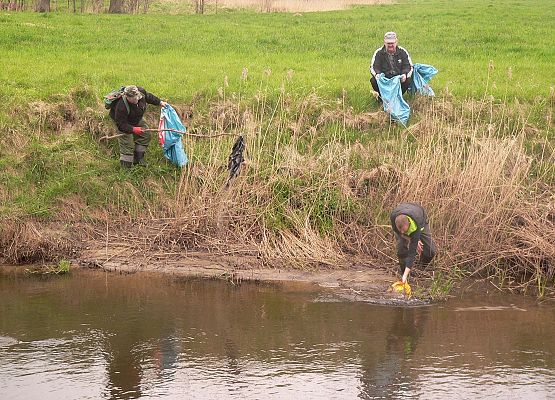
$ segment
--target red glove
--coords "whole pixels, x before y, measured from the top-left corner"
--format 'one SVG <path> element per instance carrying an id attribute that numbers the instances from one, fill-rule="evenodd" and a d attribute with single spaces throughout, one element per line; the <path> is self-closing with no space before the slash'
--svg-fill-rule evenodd
<path id="1" fill-rule="evenodd" d="M 134 134 L 141 135 L 143 133 L 143 129 L 140 127 L 133 127 L 133 129 L 132 130 Z"/>

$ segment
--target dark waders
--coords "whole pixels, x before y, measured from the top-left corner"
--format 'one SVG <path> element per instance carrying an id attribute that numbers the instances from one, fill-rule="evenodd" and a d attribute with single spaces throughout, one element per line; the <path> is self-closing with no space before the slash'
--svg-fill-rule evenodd
<path id="1" fill-rule="evenodd" d="M 120 153 L 120 161 L 123 167 L 130 167 L 134 164 L 147 166 L 144 160 L 144 155 L 151 139 L 151 132 L 144 132 L 140 135 L 132 134 L 124 134 L 118 138 Z M 142 118 L 138 125 L 144 129 L 149 129 L 143 118 Z"/>

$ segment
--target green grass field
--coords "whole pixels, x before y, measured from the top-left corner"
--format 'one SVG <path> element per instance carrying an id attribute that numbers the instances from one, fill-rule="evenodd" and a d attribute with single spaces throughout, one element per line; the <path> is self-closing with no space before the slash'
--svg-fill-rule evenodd
<path id="1" fill-rule="evenodd" d="M 135 82 L 172 101 L 187 101 L 196 93 L 214 93 L 228 75 L 231 90 L 237 90 L 242 69 L 248 68 L 253 91 L 268 67 L 273 71 L 272 77 L 277 86 L 289 69 L 295 72 L 291 90 L 306 92 L 315 88 L 321 95 L 336 96 L 346 88 L 351 103 L 360 109 L 367 107 L 369 99 L 369 60 L 374 50 L 381 45 L 384 31 L 398 31 L 401 45 L 409 50 L 414 62 L 433 64 L 440 72 L 431 83 L 438 93 L 446 90 L 460 98 L 483 96 L 489 82 L 489 91 L 497 98 L 519 99 L 531 102 L 538 98 L 547 98 L 554 83 L 553 65 L 555 58 L 555 30 L 550 22 L 555 20 L 555 3 L 549 0 L 531 1 L 448 1 L 401 1 L 391 6 L 360 7 L 345 11 L 302 14 L 259 14 L 248 12 L 229 12 L 212 15 L 90 15 L 15 13 L 0 13 L 0 56 L 3 64 L 0 72 L 1 102 L 4 106 L 37 98 L 46 99 L 53 94 L 64 93 L 86 82 L 101 94 L 122 83 Z M 494 68 L 489 70 L 490 61 Z"/>

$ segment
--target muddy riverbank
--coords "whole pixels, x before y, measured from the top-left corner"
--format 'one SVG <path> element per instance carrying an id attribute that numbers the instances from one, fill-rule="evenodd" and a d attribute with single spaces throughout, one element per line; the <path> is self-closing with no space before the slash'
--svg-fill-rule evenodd
<path id="1" fill-rule="evenodd" d="M 5 236 L 4 257 L 0 261 L 0 265 L 54 265 L 60 260 L 69 260 L 72 268 L 89 268 L 124 274 L 153 272 L 179 276 L 226 280 L 231 284 L 237 284 L 243 281 L 283 281 L 312 283 L 322 287 L 329 288 L 341 298 L 357 301 L 388 302 L 400 297 L 387 290 L 397 279 L 394 265 L 379 259 L 371 259 L 361 254 L 336 254 L 333 259 L 300 258 L 296 260 L 290 257 L 264 253 L 260 246 L 248 241 L 219 239 L 217 233 L 210 236 L 181 228 L 177 234 L 174 227 L 150 222 L 143 224 L 120 224 L 116 230 L 112 224 L 109 228 L 86 224 L 74 224 L 70 226 L 60 223 L 44 225 L 30 222 L 23 224 L 3 225 L 14 231 L 5 230 Z"/>
<path id="2" fill-rule="evenodd" d="M 327 288 L 334 298 L 349 301 L 360 301 L 378 304 L 396 304 L 400 302 L 408 304 L 419 304 L 427 301 L 414 298 L 407 301 L 402 294 L 395 293 L 390 290 L 391 284 L 397 280 L 395 274 L 387 268 L 374 268 L 354 262 L 351 266 L 338 268 L 329 267 L 300 269 L 288 267 L 284 262 L 283 268 L 267 266 L 260 257 L 241 254 L 228 254 L 212 253 L 207 251 L 151 252 L 146 256 L 126 246 L 112 246 L 103 248 L 100 242 L 90 243 L 73 262 L 80 267 L 101 269 L 109 272 L 127 274 L 156 272 L 181 277 L 220 279 L 236 285 L 244 281 L 265 282 L 295 282 L 313 284 L 323 288 Z"/>
<path id="3" fill-rule="evenodd" d="M 224 280 L 234 286 L 244 281 L 267 282 L 296 282 L 311 283 L 330 290 L 335 298 L 348 301 L 360 301 L 378 304 L 419 304 L 433 302 L 457 296 L 471 286 L 471 290 L 483 293 L 502 290 L 539 297 L 535 287 L 515 281 L 509 282 L 469 273 L 461 269 L 448 269 L 443 254 L 425 271 L 415 270 L 411 282 L 413 296 L 409 302 L 400 294 L 390 292 L 391 284 L 397 280 L 393 243 L 389 243 L 385 227 L 375 232 L 374 240 L 379 240 L 380 251 L 354 248 L 323 253 L 319 247 L 315 253 L 306 252 L 306 248 L 288 248 L 288 252 L 266 246 L 243 237 L 231 237 L 229 233 L 214 231 L 207 228 L 194 229 L 186 223 L 172 220 L 149 220 L 142 223 L 118 223 L 114 221 L 105 225 L 49 223 L 45 225 L 32 221 L 2 225 L 0 269 L 5 270 L 5 265 L 24 265 L 53 266 L 63 260 L 70 262 L 72 268 L 89 268 L 124 274 L 151 272 L 186 277 Z M 546 292 L 543 299 L 553 298 Z"/>

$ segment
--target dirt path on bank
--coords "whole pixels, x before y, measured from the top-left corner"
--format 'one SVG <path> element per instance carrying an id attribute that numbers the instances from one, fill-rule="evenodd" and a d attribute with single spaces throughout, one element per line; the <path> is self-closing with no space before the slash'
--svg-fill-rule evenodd
<path id="1" fill-rule="evenodd" d="M 246 281 L 258 281 L 303 282 L 317 285 L 326 289 L 331 295 L 330 299 L 337 301 L 357 301 L 388 305 L 420 305 L 426 302 L 413 298 L 407 301 L 402 294 L 390 292 L 389 288 L 397 278 L 386 270 L 354 265 L 348 268 L 333 269 L 304 270 L 289 268 L 266 268 L 258 257 L 253 256 L 232 254 L 227 255 L 215 254 L 205 251 L 185 251 L 172 253 L 150 252 L 147 257 L 126 246 L 111 246 L 107 248 L 98 243 L 92 243 L 83 250 L 75 262 L 82 267 L 96 268 L 119 273 L 157 272 L 183 277 L 220 279 L 236 284 Z"/>

